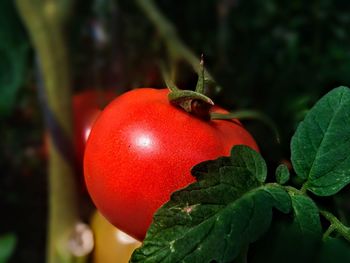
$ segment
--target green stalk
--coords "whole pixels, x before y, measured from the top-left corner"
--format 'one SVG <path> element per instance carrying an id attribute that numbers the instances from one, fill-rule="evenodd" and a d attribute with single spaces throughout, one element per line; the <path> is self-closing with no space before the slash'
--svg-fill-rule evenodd
<path id="1" fill-rule="evenodd" d="M 53 0 L 16 0 L 17 8 L 29 34 L 39 60 L 44 83 L 48 106 L 62 131 L 66 135 L 72 139 L 71 89 L 71 82 L 68 57 L 63 31 L 63 25 L 68 13 L 68 6 L 67 1 Z M 51 263 L 68 263 L 77 262 L 69 248 L 68 242 L 74 227 L 78 220 L 78 215 L 76 189 L 74 173 L 73 167 L 69 164 L 65 158 L 52 142 L 52 134 L 49 134 L 49 165 L 48 169 L 49 177 L 49 196 L 48 235 L 47 258 L 46 262 Z"/>
<path id="2" fill-rule="evenodd" d="M 201 65 L 200 61 L 197 57 L 180 39 L 177 34 L 175 29 L 171 23 L 160 11 L 155 4 L 153 0 L 136 0 L 136 2 L 140 8 L 153 24 L 157 29 L 165 44 L 171 61 L 170 61 L 172 65 L 176 65 L 179 60 L 183 60 L 193 67 L 193 68 L 198 75 L 200 75 L 203 68 Z M 215 83 L 213 78 L 208 71 L 204 69 L 205 82 L 211 83 Z M 218 92 L 221 88 L 215 84 L 216 85 L 212 84 L 211 88 L 215 88 L 214 93 Z M 169 74 L 172 76 L 174 74 Z"/>
<path id="3" fill-rule="evenodd" d="M 323 237 L 324 239 L 328 237 L 333 231 L 335 231 L 348 241 L 350 242 L 350 227 L 348 227 L 341 223 L 339 219 L 331 213 L 327 211 L 324 210 L 320 210 L 320 214 L 330 222 L 330 226 L 326 232 Z"/>
<path id="4" fill-rule="evenodd" d="M 245 119 L 258 120 L 265 124 L 268 127 L 274 132 L 277 143 L 280 143 L 280 137 L 278 129 L 274 122 L 266 115 L 258 111 L 250 110 L 241 110 L 239 111 L 227 113 L 214 113 L 216 112 L 211 113 L 211 120 L 222 120 L 226 119 L 227 120 L 236 119 L 243 120 Z"/>

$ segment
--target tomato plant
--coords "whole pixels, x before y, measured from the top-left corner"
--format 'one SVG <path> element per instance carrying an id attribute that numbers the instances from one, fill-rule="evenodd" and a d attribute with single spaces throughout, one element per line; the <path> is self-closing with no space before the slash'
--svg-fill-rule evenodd
<path id="1" fill-rule="evenodd" d="M 337 198 L 345 193 L 350 182 L 349 136 L 350 132 L 350 125 L 343 125 L 349 123 L 350 89 L 343 86 L 330 91 L 311 108 L 297 129 L 291 140 L 291 174 L 287 165 L 281 164 L 274 170 L 269 167 L 264 159 L 259 153 L 244 145 L 237 145 L 232 148 L 230 157 L 223 157 L 201 163 L 192 168 L 191 172 L 197 181 L 172 194 L 170 200 L 158 210 L 143 242 L 142 246 L 133 253 L 130 262 L 271 262 L 319 262 L 349 262 L 349 244 L 344 241 L 350 241 L 350 228 L 339 220 L 325 204 L 322 200 L 331 197 Z M 339 203 L 340 211 L 347 211 L 343 204 Z"/>
<path id="2" fill-rule="evenodd" d="M 205 120 L 197 117 L 169 103 L 167 89 L 158 90 L 149 88 L 142 88 L 125 93 L 110 103 L 99 116 L 92 129 L 86 148 L 84 160 L 84 174 L 88 190 L 96 206 L 111 223 L 137 239 L 142 240 L 151 222 L 154 212 L 169 199 L 170 194 L 176 190 L 187 185 L 195 180 L 190 173 L 191 167 L 202 161 L 228 155 L 233 145 L 243 144 L 258 150 L 257 145 L 252 137 L 242 126 L 238 120 Z M 224 112 L 219 108 L 214 106 L 213 111 Z"/>

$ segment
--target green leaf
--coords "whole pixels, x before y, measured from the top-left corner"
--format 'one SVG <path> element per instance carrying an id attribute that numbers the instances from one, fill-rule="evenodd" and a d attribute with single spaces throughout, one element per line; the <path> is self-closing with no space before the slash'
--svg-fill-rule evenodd
<path id="1" fill-rule="evenodd" d="M 292 202 L 293 214 L 292 218 L 290 215 L 280 217 L 273 221 L 273 223 L 267 234 L 262 237 L 258 242 L 254 243 L 252 247 L 249 251 L 249 258 L 251 263 L 262 262 L 262 257 L 264 262 L 268 262 L 272 263 L 276 262 L 284 262 L 288 263 L 315 262 L 314 258 L 318 256 L 321 243 L 322 232 L 318 210 L 315 204 L 309 197 L 291 192 L 289 192 Z"/>
<path id="2" fill-rule="evenodd" d="M 290 193 L 292 203 L 293 213 L 293 221 L 288 230 L 293 241 L 291 248 L 293 247 L 297 249 L 297 255 L 294 256 L 295 259 L 299 259 L 298 262 L 311 262 L 316 255 L 322 240 L 322 229 L 320 220 L 319 211 L 316 205 L 311 198 L 307 196 L 298 194 Z"/>
<path id="3" fill-rule="evenodd" d="M 283 185 L 284 184 L 289 180 L 290 176 L 290 174 L 287 166 L 283 164 L 281 164 L 277 167 L 276 172 L 276 180 L 279 184 Z"/>
<path id="4" fill-rule="evenodd" d="M 0 116 L 7 115 L 14 105 L 15 100 L 19 87 L 22 85 L 24 78 L 27 60 L 29 52 L 29 42 L 14 6 L 14 1 L 8 0 L 0 1 L 0 9 L 3 13 L 0 17 L 0 73 Z"/>
<path id="5" fill-rule="evenodd" d="M 210 262 L 214 260 L 218 262 L 228 262 L 234 260 L 245 247 L 259 238 L 269 227 L 272 217 L 272 207 L 286 213 L 290 212 L 291 205 L 290 197 L 282 187 L 274 184 L 262 184 L 266 177 L 266 164 L 258 153 L 245 146 L 235 146 L 232 151 L 230 158 L 226 157 L 213 161 L 204 162 L 194 167 L 192 172 L 197 178 L 198 182 L 192 184 L 185 188 L 172 194 L 171 200 L 158 210 L 141 248 L 137 249 L 132 255 L 131 262 Z"/>
<path id="6" fill-rule="evenodd" d="M 300 123 L 295 134 L 292 139 L 291 145 L 293 166 L 298 176 L 305 180 L 305 185 L 307 189 L 320 196 L 328 196 L 336 193 L 350 182 L 350 90 L 346 87 L 339 87 L 326 94 L 310 111 L 307 115 L 304 121 Z"/>
<path id="7" fill-rule="evenodd" d="M 16 238 L 14 234 L 7 234 L 0 237 L 0 263 L 4 263 L 8 262 L 9 259 L 13 252 L 15 248 L 16 242 Z"/>
<path id="8" fill-rule="evenodd" d="M 305 241 L 306 242 L 311 239 L 314 240 L 321 240 L 322 234 L 322 229 L 320 220 L 319 211 L 312 199 L 307 196 L 291 193 L 290 194 L 294 216 L 294 220 L 293 222 L 294 226 L 303 236 L 301 242 Z"/>
<path id="9" fill-rule="evenodd" d="M 266 164 L 262 156 L 255 151 L 248 147 L 241 145 L 240 145 L 233 148 L 231 154 L 231 161 L 234 166 L 241 169 L 248 170 L 251 175 L 256 177 L 257 180 L 261 183 L 265 182 L 267 175 L 267 169 Z"/>

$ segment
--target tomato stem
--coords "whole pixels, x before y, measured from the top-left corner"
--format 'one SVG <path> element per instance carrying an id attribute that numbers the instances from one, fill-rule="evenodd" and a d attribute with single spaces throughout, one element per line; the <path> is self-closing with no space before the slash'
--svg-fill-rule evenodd
<path id="1" fill-rule="evenodd" d="M 217 93 L 221 90 L 221 86 L 217 85 L 210 73 L 203 67 L 201 66 L 200 62 L 197 57 L 180 39 L 174 27 L 169 20 L 166 19 L 166 18 L 156 6 L 153 0 L 136 0 L 136 2 L 140 8 L 145 14 L 157 29 L 165 44 L 171 61 L 171 65 L 176 65 L 178 61 L 183 60 L 193 67 L 193 68 L 198 75 L 201 75 L 201 72 L 204 71 L 205 81 L 211 85 L 209 87 L 208 84 L 205 88 L 210 88 L 210 92 Z"/>
<path id="2" fill-rule="evenodd" d="M 171 91 L 168 96 L 169 101 L 173 104 L 182 108 L 187 112 L 192 114 L 200 118 L 205 119 L 210 119 L 210 109 L 214 104 L 214 102 L 208 97 L 202 94 L 195 91 L 187 90 L 178 90 L 174 91 Z"/>
<path id="3" fill-rule="evenodd" d="M 205 94 L 205 75 L 204 66 L 204 62 L 203 53 L 201 56 L 200 65 L 200 69 L 198 77 L 197 85 L 196 86 L 195 91 L 202 94 Z"/>
<path id="4" fill-rule="evenodd" d="M 202 54 L 200 62 L 198 59 L 189 48 L 185 46 L 178 36 L 174 27 L 162 14 L 155 4 L 153 0 L 136 0 L 136 2 L 140 8 L 155 26 L 159 32 L 164 41 L 170 58 L 174 65 L 182 59 L 192 66 L 195 71 L 198 75 L 198 80 L 195 91 L 187 90 L 180 90 L 173 81 L 169 72 L 163 64 L 160 66 L 164 80 L 170 91 L 169 100 L 172 104 L 179 106 L 185 110 L 185 111 L 203 119 L 210 119 L 210 109 L 214 104 L 212 100 L 204 94 L 211 92 L 218 92 L 221 88 L 216 83 L 210 73 L 205 69 L 203 56 Z"/>
<path id="5" fill-rule="evenodd" d="M 267 126 L 274 132 L 275 136 L 277 142 L 280 143 L 280 137 L 278 129 L 273 120 L 271 119 L 266 115 L 258 111 L 250 110 L 242 110 L 240 111 L 233 112 L 227 113 L 218 113 L 214 112 L 210 113 L 210 119 L 213 120 L 226 120 L 237 119 L 241 120 L 246 119 L 251 119 L 258 120 L 265 124 Z"/>
<path id="6" fill-rule="evenodd" d="M 170 76 L 169 72 L 166 68 L 166 66 L 162 63 L 160 63 L 160 67 L 161 73 L 165 82 L 165 83 L 167 87 L 171 92 L 175 92 L 179 91 L 179 89 L 173 81 L 171 77 Z"/>
<path id="7" fill-rule="evenodd" d="M 162 74 L 169 90 L 171 91 L 168 96 L 169 101 L 173 104 L 182 108 L 187 112 L 192 114 L 202 119 L 209 120 L 210 118 L 210 110 L 214 103 L 208 96 L 204 95 L 205 90 L 208 83 L 213 83 L 210 79 L 206 77 L 204 68 L 204 64 L 203 55 L 202 55 L 200 64 L 202 69 L 199 74 L 197 83 L 195 91 L 189 90 L 183 90 L 179 89 L 171 79 L 164 65 L 161 65 Z"/>
<path id="8" fill-rule="evenodd" d="M 208 120 L 210 119 L 210 110 L 214 103 L 211 99 L 203 94 L 205 85 L 204 71 L 203 62 L 202 58 L 201 62 L 203 70 L 202 71 L 198 78 L 198 82 L 195 91 L 189 90 L 183 90 L 179 89 L 173 81 L 172 81 L 168 72 L 163 64 L 160 65 L 163 77 L 168 88 L 171 91 L 168 96 L 169 101 L 173 104 L 182 108 L 187 112 L 192 114 L 200 118 Z"/>
<path id="9" fill-rule="evenodd" d="M 330 226 L 329 230 L 327 230 L 324 236 L 324 239 L 328 237 L 329 236 L 331 232 L 335 231 L 344 238 L 348 241 L 350 241 L 350 227 L 346 226 L 340 222 L 338 218 L 331 213 L 327 211 L 323 210 L 320 210 L 320 214 L 326 219 L 330 222 Z"/>

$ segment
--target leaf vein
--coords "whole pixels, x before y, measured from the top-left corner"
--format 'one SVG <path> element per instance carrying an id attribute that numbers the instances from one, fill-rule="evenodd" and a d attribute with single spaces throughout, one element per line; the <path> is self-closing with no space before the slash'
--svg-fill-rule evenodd
<path id="1" fill-rule="evenodd" d="M 322 138 L 319 145 L 318 149 L 320 149 L 322 145 L 327 138 L 327 133 L 329 132 L 329 128 L 332 126 L 333 122 L 337 119 L 337 115 L 342 107 L 341 106 L 341 102 L 344 95 L 342 92 L 341 97 L 339 104 L 338 104 L 336 109 L 333 108 L 331 104 L 330 106 L 330 102 L 328 99 L 327 102 L 329 106 L 332 110 L 333 112 L 332 116 L 330 120 L 326 126 L 327 126 L 325 130 L 324 136 Z M 309 178 L 312 176 L 316 161 L 319 157 L 321 151 L 319 150 L 317 150 L 310 169 L 309 171 L 308 178 Z"/>

